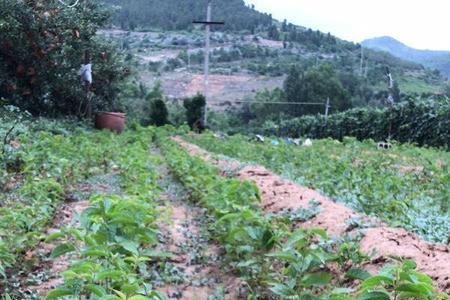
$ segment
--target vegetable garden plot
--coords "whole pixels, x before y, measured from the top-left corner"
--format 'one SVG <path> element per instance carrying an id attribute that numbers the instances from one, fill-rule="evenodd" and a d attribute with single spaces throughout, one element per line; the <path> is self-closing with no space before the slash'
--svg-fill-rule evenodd
<path id="1" fill-rule="evenodd" d="M 4 295 L 13 299 L 25 299 L 25 295 L 17 295 L 18 290 L 11 289 L 5 294 L 8 283 L 18 266 L 26 267 L 29 263 L 23 252 L 34 247 L 45 239 L 45 243 L 55 244 L 51 257 L 56 262 L 61 255 L 74 254 L 75 260 L 70 260 L 60 271 L 63 278 L 63 284 L 49 293 L 45 299 L 120 299 L 122 294 L 129 298 L 142 299 L 160 299 L 164 297 L 153 290 L 150 284 L 146 283 L 140 271 L 141 265 L 152 262 L 154 256 L 158 254 L 150 250 L 157 241 L 157 229 L 155 223 L 160 213 L 153 204 L 158 192 L 154 167 L 159 161 L 156 157 L 150 156 L 148 150 L 153 130 L 140 130 L 119 136 L 109 133 L 99 133 L 83 132 L 65 136 L 40 133 L 41 139 L 29 136 L 23 138 L 22 147 L 16 155 L 26 166 L 19 171 L 24 174 L 25 184 L 16 189 L 25 200 L 15 205 L 5 205 L 2 211 L 31 222 L 41 220 L 38 226 L 31 226 L 32 232 L 18 222 L 6 223 L 11 219 L 10 215 L 4 215 L 0 218 L 2 226 L 9 225 L 9 231 L 2 227 L 9 247 L 5 249 L 6 255 L 0 256 L 0 265 L 5 266 L 5 275 L 0 286 Z M 73 184 L 84 180 L 94 174 L 111 172 L 118 172 L 120 176 L 120 184 L 124 189 L 125 194 L 117 193 L 114 188 L 107 194 L 100 194 L 100 188 L 90 200 L 89 206 L 82 214 L 79 227 L 72 224 L 46 236 L 45 230 L 52 220 L 56 207 L 63 198 L 71 196 L 68 192 Z M 59 191 L 53 199 L 51 190 L 42 190 L 40 194 L 21 194 L 23 186 L 28 186 L 33 191 L 40 186 L 41 178 L 56 183 Z M 22 241 L 22 234 L 28 235 L 20 248 L 11 243 L 17 240 Z M 51 209 L 46 215 L 41 208 L 43 204 L 48 205 Z M 119 153 L 114 149 L 122 149 Z"/>
<path id="2" fill-rule="evenodd" d="M 396 227 L 402 227 L 418 234 L 427 240 L 435 242 L 447 242 L 450 234 L 450 168 L 450 156 L 449 152 L 406 145 L 395 145 L 390 151 L 378 150 L 373 142 L 369 141 L 362 143 L 350 138 L 345 139 L 342 143 L 332 140 L 316 140 L 311 148 L 282 144 L 275 146 L 268 143 L 250 143 L 247 137 L 238 135 L 223 140 L 215 138 L 211 133 L 197 137 L 190 137 L 189 140 L 209 150 L 245 161 L 258 163 L 300 184 L 317 190 L 357 211 L 379 218 Z"/>
<path id="3" fill-rule="evenodd" d="M 167 139 L 160 139 L 159 143 L 172 169 L 180 179 L 191 191 L 195 198 L 211 212 L 218 220 L 212 227 L 217 240 L 225 246 L 226 256 L 230 262 L 229 266 L 237 271 L 250 287 L 250 299 L 285 299 L 289 297 L 295 299 L 306 297 L 310 299 L 395 299 L 398 292 L 405 299 L 417 297 L 428 299 L 436 299 L 449 297 L 444 295 L 415 296 L 399 291 L 411 282 L 404 282 L 405 277 L 395 279 L 396 274 L 407 274 L 415 269 L 415 264 L 405 259 L 402 266 L 386 266 L 374 277 L 361 269 L 362 265 L 367 262 L 366 256 L 361 253 L 355 243 L 348 241 L 331 241 L 322 229 L 292 229 L 292 219 L 272 214 L 264 215 L 258 207 L 259 197 L 255 198 L 255 187 L 245 181 L 241 182 L 221 177 L 219 170 L 210 166 L 197 158 L 189 156 Z M 397 290 L 398 282 L 402 287 Z M 357 285 L 360 279 L 363 285 Z M 429 278 L 427 283 L 433 282 Z M 416 274 L 424 279 L 423 275 Z"/>
<path id="4" fill-rule="evenodd" d="M 187 263 L 202 259 L 201 249 L 190 245 L 199 240 L 211 239 L 208 244 L 216 245 L 219 257 L 211 273 L 200 267 L 178 275 L 192 285 L 185 291 L 185 300 L 203 290 L 213 299 L 279 299 L 306 297 L 310 299 L 376 299 L 371 297 L 393 298 L 396 293 L 408 298 L 445 299 L 445 295 L 438 295 L 432 288 L 431 279 L 415 270 L 415 263 L 405 260 L 391 266 L 385 266 L 378 276 L 371 276 L 362 269 L 368 260 L 352 239 L 331 240 L 324 230 L 315 228 L 321 224 L 311 224 L 311 228 L 296 228 L 297 222 L 312 222 L 322 214 L 326 207 L 319 201 L 309 203 L 297 211 L 287 210 L 266 214 L 260 203 L 274 207 L 252 182 L 229 178 L 241 172 L 251 176 L 270 177 L 267 170 L 259 170 L 252 175 L 243 165 L 227 162 L 223 172 L 196 158 L 190 156 L 169 139 L 172 129 L 139 129 L 118 136 L 105 133 L 74 133 L 65 137 L 48 134 L 50 140 L 55 139 L 64 151 L 50 151 L 48 142 L 36 142 L 40 153 L 33 162 L 33 167 L 28 172 L 54 180 L 62 186 L 60 195 L 55 202 L 53 212 L 35 234 L 35 240 L 24 249 L 30 250 L 41 241 L 55 245 L 52 251 L 54 262 L 69 255 L 68 263 L 61 272 L 62 284 L 48 294 L 47 299 L 165 299 L 161 293 L 173 274 L 170 267 L 180 261 L 185 250 L 195 255 L 187 255 Z M 88 206 L 81 215 L 79 225 L 71 224 L 47 236 L 46 231 L 62 198 L 72 199 L 74 186 L 95 174 L 111 173 L 118 175 L 121 181 L 110 184 L 120 186 L 122 190 L 110 190 L 90 197 Z M 174 174 L 188 191 L 189 200 L 199 206 L 199 217 L 183 203 L 167 201 L 161 193 L 164 188 L 158 178 L 167 176 L 160 167 L 166 161 Z M 176 236 L 180 227 L 190 228 L 206 226 L 209 234 L 205 236 L 195 230 L 181 232 L 187 248 L 181 252 L 160 240 L 164 235 L 164 223 L 171 208 L 177 218 L 167 232 Z M 42 166 L 49 162 L 63 163 L 72 152 L 75 159 L 61 170 Z M 79 140 L 86 144 L 80 149 L 94 156 L 86 158 L 83 153 L 76 153 L 69 141 Z M 156 140 L 165 157 L 165 161 L 150 151 L 150 140 Z M 24 198 L 23 205 L 33 205 L 53 194 L 42 193 L 41 198 Z M 18 263 L 26 261 L 25 252 L 16 252 L 14 257 Z M 285 183 L 280 179 L 271 189 L 282 189 Z M 74 174 L 72 179 L 60 178 L 58 174 Z M 13 299 L 28 299 L 17 295 L 8 290 Z M 167 290 L 169 299 L 176 298 L 172 290 Z M 210 283 L 202 282 L 204 277 L 215 280 Z M 21 151 L 28 149 L 24 138 Z M 14 189 L 21 195 L 22 184 Z M 10 208 L 11 202 L 5 202 L 4 210 Z M 225 288 L 214 290 L 215 284 Z M 7 268 L 8 275 L 15 269 Z M 25 184 L 29 177 L 23 176 Z M 199 287 L 194 284 L 198 280 Z"/>
<path id="5" fill-rule="evenodd" d="M 63 199 L 67 190 L 78 181 L 93 175 L 101 173 L 108 169 L 112 154 L 110 150 L 116 144 L 109 134 L 99 134 L 95 135 L 84 132 L 65 137 L 44 132 L 35 134 L 29 133 L 20 137 L 20 147 L 2 157 L 2 167 L 7 166 L 2 174 L 3 189 L 0 193 L 1 206 L 0 211 L 0 275 L 4 278 L 8 277 L 7 269 L 22 261 L 21 255 L 28 250 L 36 246 L 42 238 L 42 234 L 54 215 L 56 208 Z"/>
<path id="6" fill-rule="evenodd" d="M 347 235 L 359 236 L 355 241 L 359 243 L 366 254 L 376 251 L 370 262 L 364 263 L 364 268 L 374 272 L 393 257 L 411 258 L 417 261 L 420 270 L 433 277 L 437 286 L 446 291 L 450 291 L 450 253 L 445 245 L 433 244 L 421 240 L 416 236 L 401 229 L 390 228 L 384 223 L 376 219 L 361 216 L 347 208 L 328 199 L 316 191 L 298 186 L 275 175 L 263 167 L 253 166 L 239 167 L 237 163 L 233 162 L 234 167 L 238 169 L 236 175 L 240 179 L 254 181 L 262 193 L 262 201 L 261 206 L 267 212 L 271 213 L 288 212 L 292 213 L 305 211 L 312 200 L 319 203 L 319 210 L 312 214 L 309 219 L 300 219 L 297 225 L 303 228 L 320 227 L 325 229 L 329 234 L 340 237 Z M 227 161 L 215 157 L 194 145 L 185 142 L 180 139 L 175 139 L 193 155 L 198 155 L 225 169 Z"/>

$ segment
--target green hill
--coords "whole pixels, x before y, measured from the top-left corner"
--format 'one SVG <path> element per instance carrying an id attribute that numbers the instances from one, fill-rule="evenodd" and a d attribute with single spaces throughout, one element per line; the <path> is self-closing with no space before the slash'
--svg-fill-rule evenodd
<path id="1" fill-rule="evenodd" d="M 129 29 L 133 30 L 137 28 L 143 29 L 156 28 L 164 30 L 181 30 L 188 29 L 193 27 L 192 20 L 204 20 L 206 13 L 206 1 L 192 0 L 185 0 L 181 1 L 169 0 L 162 1 L 158 0 L 105 0 L 103 2 L 118 6 L 120 8 L 115 15 L 114 19 L 114 23 L 124 29 Z M 243 0 L 214 1 L 214 8 L 213 15 L 214 19 L 226 22 L 224 30 L 248 30 L 253 31 L 260 27 L 266 27 L 272 25 L 272 16 L 258 12 L 254 8 L 246 6 Z"/>
<path id="2" fill-rule="evenodd" d="M 395 81 L 395 101 L 405 100 L 409 95 L 434 94 L 441 94 L 444 90 L 446 79 L 437 71 L 427 68 L 420 64 L 396 57 L 386 52 L 365 48 L 361 51 L 362 45 L 340 39 L 331 34 L 317 31 L 283 21 L 276 20 L 269 14 L 260 13 L 252 7 L 247 6 L 243 0 L 214 0 L 213 5 L 213 19 L 223 21 L 227 24 L 223 27 L 215 27 L 211 40 L 211 73 L 228 76 L 232 81 L 234 75 L 275 77 L 282 82 L 289 74 L 294 65 L 298 70 L 298 75 L 292 80 L 299 81 L 299 90 L 290 101 L 313 102 L 312 99 L 323 101 L 328 98 L 346 99 L 345 107 L 370 106 L 379 106 L 387 99 L 388 91 L 387 68 L 392 74 Z M 194 27 L 192 20 L 204 20 L 206 1 L 190 0 L 183 1 L 169 0 L 162 2 L 154 0 L 103 0 L 117 8 L 113 20 L 113 25 L 130 32 L 123 33 L 119 38 L 126 51 L 134 55 L 140 62 L 145 83 L 154 84 L 148 80 L 153 75 L 164 83 L 178 77 L 179 72 L 185 72 L 183 78 L 202 73 L 204 35 L 199 27 Z M 327 78 L 332 74 L 338 93 L 324 93 L 320 85 L 328 86 L 325 81 L 312 87 L 307 81 L 316 82 L 321 78 Z M 253 98 L 256 92 L 262 91 L 265 87 L 259 87 L 231 99 L 216 99 L 223 102 Z M 171 88 L 171 95 L 181 98 L 187 95 Z M 321 69 L 321 65 L 329 65 L 333 71 L 322 73 L 327 67 Z M 277 101 L 285 100 L 290 97 L 281 94 Z M 192 84 L 193 80 L 187 80 L 184 84 L 188 86 Z M 271 83 L 267 88 L 274 88 Z"/>

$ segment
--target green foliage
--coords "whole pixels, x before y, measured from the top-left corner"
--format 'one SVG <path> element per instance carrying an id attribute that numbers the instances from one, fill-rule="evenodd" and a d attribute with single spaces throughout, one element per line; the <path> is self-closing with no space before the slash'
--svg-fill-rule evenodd
<path id="1" fill-rule="evenodd" d="M 1 164 L 0 169 L 4 169 L 8 168 L 8 160 L 11 158 L 9 154 L 14 150 L 11 143 L 15 138 L 26 130 L 27 125 L 28 121 L 29 113 L 20 111 L 17 107 L 0 103 L 0 118 L 1 122 L 0 127 L 0 162 Z M 2 183 L 2 176 L 0 176 L 0 183 Z"/>
<path id="2" fill-rule="evenodd" d="M 106 42 L 96 35 L 98 29 L 107 23 L 110 14 L 98 2 L 83 0 L 73 8 L 66 7 L 56 0 L 49 1 L 0 1 L 0 39 L 2 43 L 0 47 L 0 96 L 11 100 L 12 104 L 35 115 L 45 115 L 49 116 L 64 115 L 81 115 L 86 106 L 86 93 L 78 74 L 79 66 L 84 63 L 83 58 L 85 51 L 89 52 L 93 65 L 94 82 L 92 87 L 94 108 L 103 109 L 111 108 L 116 105 L 117 83 L 123 76 L 122 67 L 120 60 L 111 44 Z"/>
<path id="3" fill-rule="evenodd" d="M 351 104 L 347 95 L 335 71 L 331 65 L 327 64 L 323 64 L 318 67 L 312 68 L 302 75 L 296 67 L 292 67 L 284 83 L 284 91 L 286 95 L 286 101 L 291 102 L 324 103 L 329 99 L 331 105 L 335 111 L 342 111 L 350 108 Z M 325 105 L 321 106 L 291 106 L 287 108 L 287 112 L 294 116 L 298 116 L 306 114 L 311 114 L 324 113 Z"/>
<path id="4" fill-rule="evenodd" d="M 158 82 L 150 93 L 147 95 L 146 100 L 148 103 L 149 109 L 146 110 L 149 112 L 149 122 L 143 122 L 145 123 L 157 126 L 161 126 L 165 125 L 169 123 L 168 118 L 168 110 L 165 103 L 163 99 L 164 98 L 162 89 L 161 88 L 161 84 Z"/>
<path id="5" fill-rule="evenodd" d="M 382 141 L 390 139 L 403 143 L 412 143 L 431 146 L 448 148 L 450 139 L 450 101 L 446 98 L 417 99 L 411 98 L 390 108 L 380 109 L 358 108 L 331 115 L 327 120 L 324 116 L 306 116 L 282 121 L 278 124 L 267 123 L 263 130 L 265 134 L 271 135 L 296 137 L 303 136 L 315 138 L 324 138 L 329 137 L 341 140 L 346 136 L 353 136 L 360 140 L 371 139 Z"/>
<path id="6" fill-rule="evenodd" d="M 157 28 L 165 30 L 184 30 L 193 28 L 192 20 L 203 20 L 206 10 L 204 1 L 189 0 L 180 2 L 171 0 L 162 2 L 155 0 L 106 0 L 105 2 L 113 5 L 117 5 L 121 7 L 114 17 L 114 23 L 127 30 L 133 30 L 137 27 L 142 28 Z M 243 0 L 230 0 L 226 1 L 214 1 L 214 18 L 218 20 L 222 20 L 226 23 L 223 29 L 236 31 L 245 30 L 252 31 L 261 26 L 265 27 L 272 24 L 272 19 L 271 15 L 260 13 L 247 6 Z"/>
<path id="7" fill-rule="evenodd" d="M 189 98 L 185 99 L 183 104 L 186 110 L 186 116 L 188 125 L 193 129 L 197 123 L 201 122 L 204 111 L 206 104 L 206 100 L 204 96 L 200 94 L 197 94 L 197 95 L 191 98 Z"/>
<path id="8" fill-rule="evenodd" d="M 435 294 L 431 278 L 416 271 L 416 263 L 410 260 L 406 260 L 398 265 L 390 265 L 386 266 L 375 276 L 366 278 L 362 283 L 362 291 L 357 299 L 391 299 L 390 295 L 394 294 L 396 299 L 408 299 L 412 298 L 417 299 L 445 299 L 446 295 L 437 295 Z"/>
<path id="9" fill-rule="evenodd" d="M 322 229 L 305 229 L 291 230 L 293 223 L 302 218 L 309 218 L 318 212 L 315 204 L 307 211 L 297 211 L 292 215 L 265 215 L 260 206 L 259 192 L 254 183 L 223 177 L 218 169 L 182 150 L 169 138 L 171 134 L 186 134 L 186 127 L 175 131 L 173 127 L 137 129 L 118 136 L 108 132 L 90 132 L 79 128 L 65 135 L 42 132 L 23 133 L 20 138 L 20 147 L 13 153 L 23 162 L 19 171 L 7 172 L 7 177 L 20 175 L 24 181 L 10 193 L 0 193 L 2 203 L 0 223 L 0 275 L 7 276 L 21 254 L 41 240 L 46 225 L 51 218 L 67 187 L 90 176 L 112 170 L 119 174 L 123 191 L 120 195 L 103 194 L 91 196 L 88 208 L 81 214 L 79 226 L 64 228 L 46 237 L 45 242 L 59 241 L 51 255 L 52 259 L 65 255 L 73 255 L 74 260 L 63 274 L 64 284 L 49 292 L 46 299 L 165 299 L 149 281 L 148 266 L 171 255 L 158 250 L 160 216 L 162 212 L 157 201 L 159 192 L 157 167 L 163 161 L 148 151 L 152 141 L 157 143 L 173 173 L 188 190 L 191 199 L 208 211 L 210 236 L 223 247 L 225 255 L 224 267 L 240 275 L 250 289 L 249 298 L 336 299 L 399 299 L 445 299 L 445 295 L 436 295 L 430 278 L 416 271 L 414 262 L 405 261 L 393 266 L 387 266 L 375 277 L 360 268 L 366 260 L 355 243 L 348 241 L 331 241 Z M 282 150 L 282 154 L 300 159 L 293 162 L 305 177 L 313 175 L 337 178 L 336 173 L 319 174 L 318 169 L 299 168 L 299 161 L 315 163 L 315 152 L 322 156 L 330 147 L 326 140 L 320 148 L 305 149 L 306 153 L 297 152 L 295 147 L 275 147 L 265 144 L 253 146 L 242 139 L 233 144 L 215 140 L 209 135 L 201 138 L 204 142 L 228 151 L 238 151 L 244 155 L 258 153 L 274 165 L 281 164 L 284 171 L 290 168 L 285 158 L 274 156 Z M 344 153 L 328 168 L 335 171 L 349 162 L 344 155 L 353 161 L 357 153 L 370 152 L 368 148 L 359 149 L 355 140 L 345 140 L 351 150 L 341 147 L 337 153 Z M 432 178 L 427 184 L 436 188 L 443 180 L 444 198 L 448 180 L 439 177 L 439 167 L 426 165 L 425 169 Z M 349 184 L 358 180 L 356 169 L 343 172 L 349 178 L 347 189 L 365 189 Z M 375 159 L 363 165 L 372 175 L 374 166 L 386 165 Z M 396 180 L 394 185 L 411 188 L 409 182 L 413 177 L 405 176 L 405 181 Z M 435 161 L 433 152 L 423 152 L 424 161 Z M 328 182 L 323 183 L 324 188 L 333 186 L 343 188 L 342 182 Z M 402 154 L 417 158 L 414 149 L 404 148 Z M 374 186 L 373 193 L 379 193 L 378 181 L 370 182 Z M 425 199 L 419 190 L 415 190 L 421 202 Z M 424 207 L 429 207 L 430 203 L 423 203 Z"/>
<path id="10" fill-rule="evenodd" d="M 263 122 L 276 114 L 280 114 L 289 111 L 285 107 L 279 104 L 267 104 L 264 102 L 281 102 L 285 101 L 285 94 L 283 90 L 277 88 L 272 91 L 265 90 L 256 94 L 254 98 L 254 102 L 263 102 L 261 103 L 255 103 L 249 104 L 248 111 L 251 115 L 246 118 L 242 117 L 247 122 L 251 119 L 255 119 Z M 288 107 L 291 109 L 294 109 L 293 105 Z"/>

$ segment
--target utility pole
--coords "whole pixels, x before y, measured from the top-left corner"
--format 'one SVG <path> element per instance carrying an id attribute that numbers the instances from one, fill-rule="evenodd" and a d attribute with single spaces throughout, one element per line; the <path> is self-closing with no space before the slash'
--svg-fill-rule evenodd
<path id="1" fill-rule="evenodd" d="M 206 38 L 205 47 L 204 70 L 204 95 L 206 100 L 205 104 L 204 113 L 204 125 L 206 128 L 208 119 L 207 118 L 208 111 L 209 89 L 209 65 L 210 43 L 210 25 L 211 24 L 206 24 Z M 207 17 L 206 19 L 207 23 L 211 22 L 211 20 L 212 0 L 208 0 L 207 9 Z"/>
<path id="2" fill-rule="evenodd" d="M 362 44 L 361 46 L 361 53 L 360 68 L 360 76 L 362 77 L 364 74 L 363 68 L 364 64 L 364 49 Z"/>
<path id="3" fill-rule="evenodd" d="M 325 109 L 325 113 L 326 123 L 328 120 L 329 111 L 330 105 L 330 99 L 328 96 Z"/>
<path id="4" fill-rule="evenodd" d="M 387 101 L 388 101 L 388 105 L 392 106 L 394 103 L 394 80 L 391 72 L 389 68 L 390 67 L 386 67 L 386 74 L 388 82 L 389 90 L 388 88 L 389 93 Z"/>
<path id="5" fill-rule="evenodd" d="M 211 25 L 224 25 L 224 22 L 215 22 L 211 21 L 212 9 L 212 0 L 207 0 L 207 12 L 206 21 L 194 21 L 193 24 L 204 24 L 206 29 L 205 40 L 206 38 L 205 45 L 204 71 L 204 94 L 206 101 L 204 112 L 204 126 L 207 126 L 208 118 L 208 111 L 209 89 L 209 65 L 210 43 L 210 33 Z"/>

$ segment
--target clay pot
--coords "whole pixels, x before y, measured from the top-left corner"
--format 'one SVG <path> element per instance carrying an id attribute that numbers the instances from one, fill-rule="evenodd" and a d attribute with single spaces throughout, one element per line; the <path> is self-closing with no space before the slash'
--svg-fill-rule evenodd
<path id="1" fill-rule="evenodd" d="M 123 113 L 111 112 L 98 112 L 95 116 L 95 127 L 98 129 L 108 129 L 118 133 L 120 133 L 124 130 L 125 126 L 125 114 Z"/>

